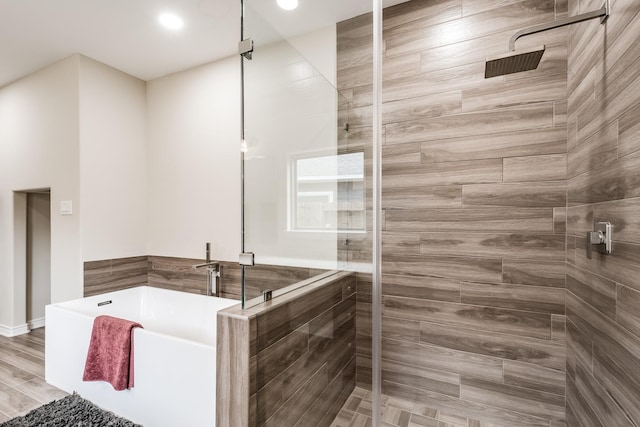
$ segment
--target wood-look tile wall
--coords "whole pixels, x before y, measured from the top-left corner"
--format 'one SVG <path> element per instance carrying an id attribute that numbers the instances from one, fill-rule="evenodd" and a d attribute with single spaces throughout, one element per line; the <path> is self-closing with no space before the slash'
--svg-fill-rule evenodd
<path id="1" fill-rule="evenodd" d="M 197 259 L 149 256 L 136 257 L 84 262 L 84 296 L 89 296 L 144 285 L 205 295 L 207 283 L 206 270 L 202 269 L 194 270 L 192 266 L 205 261 Z M 223 262 L 223 276 L 221 296 L 234 299 L 240 299 L 240 276 L 238 264 Z"/>
<path id="2" fill-rule="evenodd" d="M 84 295 L 88 296 L 143 285 L 206 295 L 207 283 L 206 269 L 193 269 L 193 265 L 204 263 L 203 259 L 151 256 L 142 256 L 118 259 L 84 262 Z M 321 269 L 265 265 L 258 265 L 246 269 L 247 295 L 248 299 L 260 296 L 265 289 L 276 290 L 307 279 L 326 271 Z M 241 269 L 237 263 L 224 261 L 220 263 L 222 268 L 221 287 L 221 297 L 241 300 Z"/>
<path id="3" fill-rule="evenodd" d="M 220 312 L 218 316 L 218 329 L 221 333 L 218 342 L 217 370 L 218 374 L 217 425 L 250 426 L 329 426 L 355 386 L 355 354 L 356 282 L 354 273 L 341 272 L 247 310 L 232 308 Z"/>
<path id="4" fill-rule="evenodd" d="M 640 426 L 640 135 L 640 3 L 636 0 L 617 0 L 612 3 L 611 14 L 605 26 L 596 21 L 573 26 L 569 41 L 568 156 L 568 203 L 567 232 L 569 250 L 567 256 L 567 425 L 571 427 L 614 426 Z M 597 221 L 607 221 L 613 224 L 613 254 L 605 255 L 594 252 L 591 260 L 586 257 L 586 235 Z M 600 1 L 569 0 L 571 15 L 597 9 L 602 5 Z"/>
<path id="5" fill-rule="evenodd" d="M 148 286 L 205 295 L 207 291 L 207 273 L 205 268 L 194 269 L 193 265 L 202 264 L 204 260 L 196 259 L 168 257 L 148 256 Z M 234 270 L 238 270 L 238 266 L 231 263 L 222 263 L 221 292 L 221 297 L 236 299 L 240 299 L 241 297 L 239 274 L 234 274 Z"/>
<path id="6" fill-rule="evenodd" d="M 84 297 L 139 286 L 146 285 L 148 281 L 148 256 L 134 257 L 86 262 L 84 264 Z"/>
<path id="7" fill-rule="evenodd" d="M 382 207 L 384 219 L 382 241 L 382 377 L 384 394 L 418 401 L 451 412 L 505 426 L 561 426 L 565 419 L 565 281 L 567 181 L 567 28 L 518 40 L 517 48 L 546 44 L 547 48 L 538 70 L 484 80 L 484 58 L 507 52 L 509 37 L 519 29 L 568 16 L 567 1 L 537 0 L 413 0 L 384 10 Z M 363 16 L 338 24 L 338 86 L 351 99 L 350 131 L 366 136 L 371 122 L 371 18 Z M 357 384 L 369 386 L 371 361 L 370 279 L 363 275 L 358 276 L 357 327 Z"/>

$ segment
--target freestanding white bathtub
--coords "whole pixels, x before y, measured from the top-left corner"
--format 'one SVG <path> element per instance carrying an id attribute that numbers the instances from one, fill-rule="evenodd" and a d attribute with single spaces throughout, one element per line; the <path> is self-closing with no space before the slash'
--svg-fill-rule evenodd
<path id="1" fill-rule="evenodd" d="M 70 393 L 74 391 L 99 406 L 147 427 L 215 426 L 216 358 L 216 311 L 235 305 L 238 301 L 143 286 L 46 306 L 45 376 L 48 383 Z M 133 389 L 116 392 L 108 382 L 83 382 L 82 379 L 94 318 L 102 313 L 142 323 L 144 329 L 136 328 L 134 334 L 135 383 Z M 110 301 L 102 306 L 97 304 Z"/>

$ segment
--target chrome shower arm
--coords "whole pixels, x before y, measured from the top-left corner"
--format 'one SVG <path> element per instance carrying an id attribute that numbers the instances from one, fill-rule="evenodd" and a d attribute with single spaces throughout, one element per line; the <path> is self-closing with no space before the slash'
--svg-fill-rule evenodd
<path id="1" fill-rule="evenodd" d="M 512 36 L 509 42 L 509 47 L 510 51 L 515 51 L 515 43 L 520 37 L 537 33 L 589 20 L 600 17 L 601 19 L 601 24 L 605 22 L 609 15 L 609 0 L 606 0 L 601 9 L 572 17 L 564 18 L 552 22 L 531 27 L 519 31 Z"/>

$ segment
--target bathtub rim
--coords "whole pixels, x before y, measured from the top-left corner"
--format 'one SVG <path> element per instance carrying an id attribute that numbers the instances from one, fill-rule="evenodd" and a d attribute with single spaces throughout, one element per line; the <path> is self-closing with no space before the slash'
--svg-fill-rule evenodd
<path id="1" fill-rule="evenodd" d="M 153 292 L 160 291 L 160 292 L 185 294 L 197 297 L 210 298 L 215 298 L 236 303 L 225 307 L 219 308 L 218 311 L 233 307 L 241 302 L 231 299 L 190 293 L 168 289 L 154 287 L 146 285 L 138 286 L 109 292 L 56 303 L 48 304 L 45 307 L 45 325 L 46 323 L 46 315 L 48 310 L 59 310 L 88 319 L 94 319 L 103 314 L 97 313 L 91 315 L 73 308 L 66 305 L 87 299 L 98 300 L 104 297 L 115 294 L 138 289 L 153 289 Z M 216 339 L 211 344 L 198 340 L 182 337 L 178 335 L 168 333 L 146 328 L 143 321 L 134 320 L 142 325 L 143 328 L 134 328 L 134 336 L 141 329 L 143 333 L 165 338 L 177 340 L 181 342 L 197 345 L 207 348 L 216 348 Z M 213 327 L 217 338 L 216 323 L 215 318 Z M 122 317 L 115 316 L 127 320 L 133 320 Z"/>

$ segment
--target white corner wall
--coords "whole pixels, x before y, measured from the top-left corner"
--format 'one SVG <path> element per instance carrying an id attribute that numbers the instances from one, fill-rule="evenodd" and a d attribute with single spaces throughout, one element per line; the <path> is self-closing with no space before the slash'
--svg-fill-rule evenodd
<path id="1" fill-rule="evenodd" d="M 148 255 L 205 258 L 205 242 L 212 242 L 212 259 L 237 261 L 240 245 L 240 58 L 232 57 L 223 60 L 147 82 L 148 166 Z"/>
<path id="2" fill-rule="evenodd" d="M 75 55 L 0 89 L 0 334 L 11 335 L 26 331 L 26 263 L 24 246 L 26 241 L 26 197 L 22 191 L 51 188 L 51 288 L 50 301 L 54 303 L 83 297 L 83 261 L 146 254 L 146 191 L 146 86 L 144 82 L 81 55 Z M 60 201 L 72 201 L 72 215 L 61 215 Z"/>
<path id="3" fill-rule="evenodd" d="M 15 268 L 16 260 L 25 255 L 14 251 L 14 191 L 47 188 L 51 188 L 51 301 L 56 302 L 82 296 L 82 268 L 80 244 L 80 218 L 78 214 L 63 216 L 56 212 L 61 200 L 73 200 L 75 209 L 79 209 L 78 90 L 78 56 L 73 56 L 0 89 L 0 326 L 5 328 L 4 334 L 11 334 L 13 328 L 17 328 L 26 323 L 26 290 L 24 285 L 16 282 L 25 278 L 16 277 Z"/>
<path id="4" fill-rule="evenodd" d="M 82 202 L 81 228 L 82 232 L 82 259 L 88 261 L 146 255 L 147 221 L 146 104 L 146 82 L 81 55 L 79 81 L 80 169 L 80 195 Z"/>

